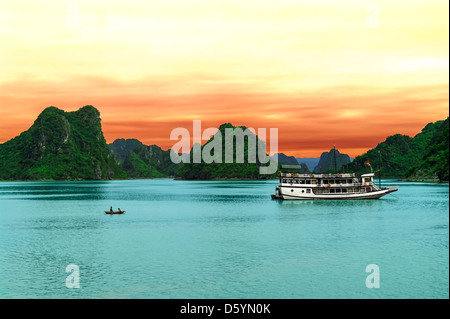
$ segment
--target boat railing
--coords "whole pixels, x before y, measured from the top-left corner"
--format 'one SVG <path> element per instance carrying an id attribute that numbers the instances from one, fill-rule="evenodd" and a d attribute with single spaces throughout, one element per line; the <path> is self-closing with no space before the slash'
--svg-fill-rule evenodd
<path id="1" fill-rule="evenodd" d="M 310 173 L 310 174 L 290 173 L 280 173 L 280 177 L 288 177 L 307 178 L 354 178 L 355 174 L 354 173 L 328 174 L 316 174 Z"/>
<path id="2" fill-rule="evenodd" d="M 363 187 L 374 186 L 375 184 L 371 182 L 354 182 L 350 183 L 331 183 L 327 184 L 327 183 L 318 184 L 318 186 L 327 187 L 329 184 L 330 186 L 331 187 Z"/>

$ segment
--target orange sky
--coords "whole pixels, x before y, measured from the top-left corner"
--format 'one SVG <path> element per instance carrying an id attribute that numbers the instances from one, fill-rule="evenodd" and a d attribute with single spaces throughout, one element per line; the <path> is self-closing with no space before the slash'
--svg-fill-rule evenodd
<path id="1" fill-rule="evenodd" d="M 110 142 L 117 138 L 137 138 L 146 144 L 156 144 L 168 150 L 175 142 L 169 140 L 171 130 L 177 127 L 192 129 L 192 120 L 202 120 L 202 128 L 216 127 L 225 122 L 256 128 L 279 128 L 279 152 L 300 157 L 316 157 L 336 145 L 339 150 L 354 157 L 374 147 L 388 136 L 397 133 L 414 136 L 425 124 L 448 117 L 449 57 L 449 4 L 447 0 L 396 1 L 378 0 L 315 1 L 289 0 L 219 0 L 115 1 L 47 0 L 32 2 L 20 0 L 0 3 L 0 144 L 28 129 L 41 111 L 50 104 L 70 112 L 90 103 L 100 110 L 105 138 Z"/>

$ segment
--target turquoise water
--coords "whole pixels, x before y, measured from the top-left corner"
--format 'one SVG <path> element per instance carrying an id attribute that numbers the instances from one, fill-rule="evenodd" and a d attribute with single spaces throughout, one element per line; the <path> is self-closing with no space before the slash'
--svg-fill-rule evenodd
<path id="1" fill-rule="evenodd" d="M 398 184 L 401 190 L 378 200 L 344 201 L 278 201 L 269 199 L 277 181 L 175 181 L 167 179 L 93 182 L 0 182 L 0 298 L 295 298 L 449 298 L 449 186 L 384 180 L 383 184 Z M 365 272 L 368 264 L 377 264 L 379 271 L 379 288 L 367 289 L 366 278 L 375 273 Z M 66 278 L 75 274 L 65 271 L 70 263 L 79 266 L 79 288 L 67 288 Z M 125 210 L 126 214 L 110 216 L 103 213 L 111 206 Z"/>

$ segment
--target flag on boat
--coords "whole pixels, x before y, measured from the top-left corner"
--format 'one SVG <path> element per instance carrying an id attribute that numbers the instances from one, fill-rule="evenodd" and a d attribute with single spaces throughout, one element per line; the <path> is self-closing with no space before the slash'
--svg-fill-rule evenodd
<path id="1" fill-rule="evenodd" d="M 371 166 L 370 162 L 368 161 L 364 164 L 366 164 L 366 166 Z"/>

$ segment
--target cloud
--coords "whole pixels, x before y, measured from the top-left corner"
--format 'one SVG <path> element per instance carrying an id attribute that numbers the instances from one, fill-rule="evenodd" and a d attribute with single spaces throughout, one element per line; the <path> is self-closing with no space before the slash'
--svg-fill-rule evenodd
<path id="1" fill-rule="evenodd" d="M 202 120 L 202 128 L 217 127 L 226 122 L 256 128 L 279 128 L 279 150 L 293 154 L 319 154 L 336 144 L 341 151 L 352 151 L 351 156 L 355 156 L 382 141 L 388 136 L 396 133 L 416 135 L 426 123 L 445 118 L 448 114 L 448 86 L 409 87 L 393 89 L 366 87 L 351 87 L 341 86 L 288 94 L 262 90 L 258 93 L 251 83 L 230 83 L 222 78 L 203 77 L 199 76 L 191 90 L 180 84 L 189 82 L 187 77 L 169 77 L 122 82 L 110 79 L 91 77 L 68 79 L 63 82 L 24 81 L 7 83 L 1 86 L 3 94 L 0 115 L 8 125 L 0 125 L 2 142 L 10 139 L 29 127 L 44 108 L 52 105 L 70 112 L 90 103 L 100 110 L 105 137 L 109 143 L 118 138 L 136 138 L 147 144 L 157 144 L 167 150 L 173 143 L 169 138 L 171 130 L 177 127 L 192 129 L 192 120 Z M 176 89 L 181 85 L 181 90 Z"/>
<path id="2" fill-rule="evenodd" d="M 428 122 L 446 118 L 448 109 L 448 1 L 433 0 L 427 1 L 412 0 L 407 3 L 379 0 L 380 28 L 372 29 L 366 27 L 367 15 L 366 4 L 359 1 L 262 0 L 257 2 L 230 0 L 203 0 L 133 1 L 133 5 L 120 1 L 92 1 L 82 0 L 60 1 L 45 0 L 37 2 L 19 0 L 1 3 L 0 12 L 0 40 L 2 44 L 0 59 L 0 141 L 6 141 L 29 127 L 44 107 L 52 105 L 71 111 L 89 103 L 100 109 L 106 138 L 110 141 L 117 137 L 137 137 L 148 143 L 157 142 L 168 148 L 170 129 L 176 125 L 189 126 L 193 119 L 201 119 L 205 126 L 218 126 L 224 122 L 255 127 L 279 127 L 280 143 L 285 150 L 310 154 L 319 153 L 334 141 L 354 155 L 392 133 L 415 134 Z M 68 18 L 79 18 L 77 28 L 67 26 Z"/>

